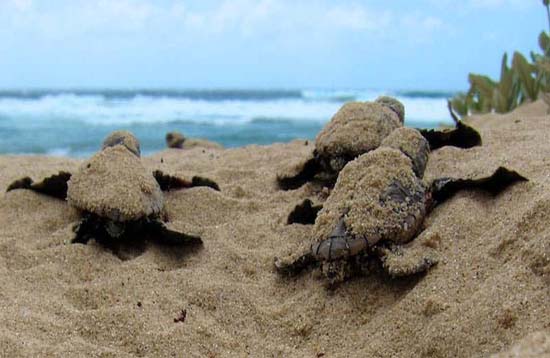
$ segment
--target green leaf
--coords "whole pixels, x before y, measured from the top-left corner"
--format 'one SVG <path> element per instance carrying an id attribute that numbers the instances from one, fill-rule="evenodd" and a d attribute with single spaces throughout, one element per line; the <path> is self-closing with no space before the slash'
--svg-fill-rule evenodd
<path id="1" fill-rule="evenodd" d="M 507 64 L 508 62 L 507 57 L 507 53 L 504 53 L 504 54 L 501 61 L 501 68 L 500 79 L 502 83 L 503 78 L 510 72 L 510 70 Z"/>
<path id="2" fill-rule="evenodd" d="M 488 77 L 486 76 L 474 74 L 469 74 L 469 81 L 471 85 L 468 95 L 472 98 L 472 109 L 477 112 L 484 113 L 491 111 L 493 107 L 493 92 L 496 86 L 496 83 Z"/>
<path id="3" fill-rule="evenodd" d="M 537 99 L 538 91 L 538 87 L 537 83 L 532 75 L 534 71 L 534 66 L 529 63 L 521 53 L 515 52 L 513 57 L 512 64 L 512 68 L 519 81 L 521 88 L 521 93 L 524 99 L 529 99 L 533 101 Z"/>
<path id="4" fill-rule="evenodd" d="M 538 40 L 539 46 L 545 55 L 548 56 L 550 55 L 550 36 L 544 31 L 540 33 Z"/>
<path id="5" fill-rule="evenodd" d="M 542 61 L 538 61 L 534 64 L 536 71 L 536 72 L 548 74 L 550 75 L 550 60 L 540 60 Z"/>
<path id="6" fill-rule="evenodd" d="M 539 54 L 535 53 L 532 51 L 531 50 L 530 55 L 532 62 L 536 62 L 545 58 L 545 57 Z"/>
<path id="7" fill-rule="evenodd" d="M 503 113 L 510 111 L 517 105 L 517 97 L 519 93 L 518 88 L 519 88 L 514 80 L 514 74 L 507 64 L 507 54 L 504 54 L 502 59 L 500 80 L 493 92 L 492 104 L 496 112 Z"/>
<path id="8" fill-rule="evenodd" d="M 539 87 L 539 92 L 542 91 L 546 92 L 550 91 L 550 59 L 546 58 L 542 58 L 534 63 L 535 70 L 536 76 L 536 80 Z"/>

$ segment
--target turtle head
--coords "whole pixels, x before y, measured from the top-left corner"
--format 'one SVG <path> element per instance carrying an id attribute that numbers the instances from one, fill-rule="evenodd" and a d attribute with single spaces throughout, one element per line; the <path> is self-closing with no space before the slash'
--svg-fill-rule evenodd
<path id="1" fill-rule="evenodd" d="M 355 256 L 368 247 L 368 241 L 362 238 L 356 238 L 350 235 L 346 227 L 344 215 L 338 221 L 328 238 L 314 243 L 311 247 L 311 254 L 319 261 L 332 261 L 344 259 Z"/>
<path id="2" fill-rule="evenodd" d="M 405 111 L 404 105 L 398 100 L 392 97 L 386 96 L 380 96 L 374 101 L 387 107 L 396 113 L 402 125 L 404 123 Z"/>
<path id="3" fill-rule="evenodd" d="M 418 178 L 422 178 L 426 167 L 430 150 L 429 144 L 419 131 L 413 128 L 401 127 L 396 129 L 387 137 L 382 141 L 381 146 L 393 148 L 399 150 L 407 156 L 411 161 L 413 170 Z"/>
<path id="4" fill-rule="evenodd" d="M 184 135 L 179 132 L 175 131 L 174 132 L 170 132 L 166 134 L 166 143 L 169 148 L 183 148 L 183 143 L 184 143 L 186 139 Z"/>
<path id="5" fill-rule="evenodd" d="M 140 157 L 140 145 L 138 140 L 133 134 L 128 131 L 114 131 L 107 136 L 103 142 L 102 146 L 102 150 L 108 147 L 113 147 L 117 145 L 122 145 L 127 148 L 127 149 L 138 157 Z"/>

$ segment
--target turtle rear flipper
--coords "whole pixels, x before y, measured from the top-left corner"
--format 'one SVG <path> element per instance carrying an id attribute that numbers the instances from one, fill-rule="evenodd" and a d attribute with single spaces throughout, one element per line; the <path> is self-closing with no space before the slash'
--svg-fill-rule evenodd
<path id="1" fill-rule="evenodd" d="M 65 200 L 67 196 L 67 183 L 71 177 L 71 173 L 60 171 L 59 173 L 46 178 L 41 181 L 36 183 L 29 177 L 25 177 L 15 181 L 9 185 L 6 191 L 8 192 L 12 190 L 21 189 L 27 189 L 46 195 L 63 200 Z"/>
<path id="2" fill-rule="evenodd" d="M 409 243 L 404 245 L 392 245 L 389 247 L 380 247 L 377 252 L 379 255 L 382 262 L 383 269 L 392 277 L 399 277 L 412 275 L 426 271 L 431 267 L 439 262 L 439 258 L 435 250 L 423 244 L 421 240 L 414 240 Z"/>
<path id="3" fill-rule="evenodd" d="M 177 231 L 173 230 L 169 228 L 163 223 L 156 220 L 147 222 L 145 229 L 150 237 L 152 239 L 157 243 L 168 246 L 193 245 L 202 245 L 203 243 L 201 238 L 197 236 L 190 235 Z"/>
<path id="4" fill-rule="evenodd" d="M 433 181 L 430 190 L 435 205 L 439 204 L 448 199 L 461 190 L 474 189 L 479 189 L 487 192 L 495 196 L 516 182 L 527 181 L 529 180 L 515 171 L 500 166 L 491 176 L 475 179 L 466 179 L 440 178 Z"/>
<path id="5" fill-rule="evenodd" d="M 209 187 L 217 191 L 220 191 L 219 185 L 211 179 L 198 176 L 194 176 L 191 181 L 186 180 L 178 177 L 166 174 L 160 170 L 156 170 L 152 173 L 158 183 L 162 191 L 166 191 L 182 189 L 200 186 L 204 186 Z"/>

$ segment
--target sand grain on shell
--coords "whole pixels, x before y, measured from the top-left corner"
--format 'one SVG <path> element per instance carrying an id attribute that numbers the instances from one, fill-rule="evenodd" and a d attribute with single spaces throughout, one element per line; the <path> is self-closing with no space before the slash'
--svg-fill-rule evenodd
<path id="1" fill-rule="evenodd" d="M 419 218 L 423 217 L 425 205 L 420 199 L 424 197 L 424 188 L 414 173 L 410 159 L 397 150 L 392 148 L 383 147 L 362 155 L 349 163 L 340 173 L 332 193 L 325 203 L 318 216 L 313 234 L 316 240 L 324 240 L 330 235 L 340 218 L 344 216 L 344 222 L 354 237 L 367 239 L 372 245 L 383 239 L 391 239 L 398 243 L 408 241 L 422 220 L 414 220 L 409 227 L 409 230 L 403 229 L 403 224 L 412 213 Z M 405 201 L 401 202 L 397 200 L 383 200 L 384 193 L 397 183 L 409 194 Z"/>
<path id="2" fill-rule="evenodd" d="M 402 125 L 396 113 L 390 109 L 381 104 L 373 102 L 349 102 L 342 106 L 329 122 L 316 137 L 315 146 L 320 155 L 329 157 L 342 155 L 353 157 L 378 147 L 383 139 L 395 129 Z"/>
<path id="3" fill-rule="evenodd" d="M 79 209 L 84 210 L 119 221 L 134 220 L 146 216 L 159 213 L 163 206 L 163 198 L 158 184 L 150 171 L 145 168 L 138 157 L 121 145 L 117 145 L 113 147 L 108 147 L 97 153 L 91 158 L 83 163 L 79 170 L 74 173 L 68 183 L 68 189 L 67 196 L 69 204 Z"/>
<path id="4" fill-rule="evenodd" d="M 408 127 L 402 127 L 396 129 L 391 133 L 382 141 L 381 146 L 385 146 L 397 149 L 404 153 L 408 157 L 410 158 L 413 164 L 413 169 L 415 173 L 419 178 L 423 177 L 424 173 L 429 157 L 430 150 L 428 141 L 422 136 L 418 130 Z"/>
<path id="5" fill-rule="evenodd" d="M 148 171 L 158 168 L 187 178 L 199 174 L 220 183 L 220 194 L 203 187 L 165 195 L 169 224 L 201 233 L 205 247 L 191 252 L 151 246 L 134 260 L 122 261 L 99 245 L 69 245 L 72 226 L 79 218 L 65 203 L 32 193 L 15 191 L 0 196 L 0 356 L 92 356 L 117 357 L 166 356 L 232 357 L 250 356 L 347 357 L 450 357 L 488 356 L 511 349 L 517 343 L 542 341 L 529 335 L 535 332 L 547 332 L 550 326 L 550 164 L 549 119 L 545 103 L 537 102 L 508 115 L 489 115 L 469 121 L 483 134 L 484 146 L 470 149 L 443 148 L 431 154 L 425 176 L 427 180 L 442 176 L 477 176 L 489 174 L 500 165 L 510 166 L 529 178 L 531 182 L 518 184 L 495 198 L 479 192 L 462 192 L 435 210 L 426 221 L 428 228 L 421 236 L 440 256 L 439 264 L 423 276 L 393 281 L 376 274 L 351 280 L 334 291 L 326 291 L 318 274 L 308 272 L 294 280 L 284 281 L 273 272 L 273 258 L 295 252 L 310 244 L 313 228 L 302 225 L 286 225 L 286 218 L 293 206 L 311 194 L 309 185 L 293 191 L 277 191 L 275 181 L 276 174 L 295 158 L 306 158 L 312 150 L 303 141 L 226 150 L 196 148 L 186 151 L 168 150 L 142 160 Z M 62 170 L 75 171 L 82 162 L 71 159 L 7 156 L 0 157 L 0 188 L 4 188 L 16 178 L 30 174 L 35 180 Z M 173 321 L 186 309 L 185 322 Z"/>

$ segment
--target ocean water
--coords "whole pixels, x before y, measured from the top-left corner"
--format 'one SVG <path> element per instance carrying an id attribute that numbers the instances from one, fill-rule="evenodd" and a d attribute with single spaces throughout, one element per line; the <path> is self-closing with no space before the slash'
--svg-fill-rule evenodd
<path id="1" fill-rule="evenodd" d="M 276 142 L 287 142 L 297 138 L 312 139 L 343 103 L 354 100 L 363 101 L 372 100 L 383 94 L 395 96 L 404 103 L 406 110 L 406 125 L 415 127 L 430 128 L 446 123 L 452 123 L 446 107 L 446 99 L 454 94 L 447 92 L 348 90 L 62 90 L 35 90 L 31 91 L 0 91 L 0 154 L 41 154 L 83 157 L 97 151 L 103 138 L 111 131 L 119 129 L 130 130 L 140 139 L 143 153 L 148 154 L 165 148 L 164 136 L 167 132 L 176 130 L 188 137 L 198 137 L 218 142 L 227 147 L 236 147 L 251 144 L 270 144 Z"/>

